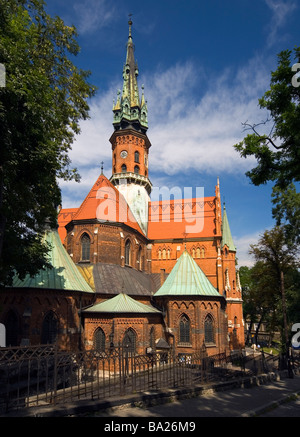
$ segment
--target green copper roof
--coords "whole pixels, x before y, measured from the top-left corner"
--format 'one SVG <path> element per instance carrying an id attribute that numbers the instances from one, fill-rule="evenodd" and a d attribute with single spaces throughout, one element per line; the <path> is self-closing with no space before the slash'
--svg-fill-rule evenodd
<path id="1" fill-rule="evenodd" d="M 224 204 L 223 218 L 222 223 L 222 249 L 226 244 L 230 251 L 236 251 L 236 248 L 233 241 L 230 229 L 225 206 Z"/>
<path id="2" fill-rule="evenodd" d="M 154 296 L 173 295 L 171 296 L 181 295 L 190 296 L 188 295 L 215 296 L 220 296 L 219 292 L 214 287 L 194 260 L 189 253 L 185 250 L 178 260 L 164 283 Z"/>
<path id="3" fill-rule="evenodd" d="M 131 31 L 132 22 L 130 19 L 129 24 L 129 35 L 127 45 L 126 61 L 123 70 L 123 86 L 122 95 L 119 90 L 117 101 L 113 106 L 114 117 L 113 122 L 115 129 L 123 129 L 129 127 L 146 132 L 148 127 L 147 114 L 147 105 L 144 97 L 144 93 L 142 93 L 142 97 L 140 101 L 137 78 L 139 73 L 137 63 L 134 57 L 134 46 Z"/>
<path id="4" fill-rule="evenodd" d="M 20 280 L 16 275 L 13 281 L 13 287 L 32 288 L 54 289 L 65 290 L 73 290 L 94 293 L 79 271 L 75 264 L 66 251 L 62 243 L 57 230 L 46 230 L 43 238 L 44 242 L 48 242 L 51 248 L 49 255 L 49 261 L 53 268 L 42 270 L 36 275 L 34 277 L 26 276 L 24 280 Z"/>
<path id="5" fill-rule="evenodd" d="M 144 313 L 142 314 L 151 313 L 160 313 L 160 311 L 151 306 L 140 303 L 124 293 L 121 293 L 116 296 L 112 298 L 105 301 L 99 303 L 87 309 L 83 310 L 83 312 L 94 313 Z"/>

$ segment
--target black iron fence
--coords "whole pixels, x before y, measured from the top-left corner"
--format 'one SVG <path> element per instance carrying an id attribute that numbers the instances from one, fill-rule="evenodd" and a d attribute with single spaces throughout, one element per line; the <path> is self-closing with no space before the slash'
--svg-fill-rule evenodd
<path id="1" fill-rule="evenodd" d="M 53 405 L 81 399 L 104 399 L 111 396 L 123 396 L 129 394 L 160 389 L 185 387 L 208 383 L 215 380 L 223 381 L 237 376 L 249 374 L 257 374 L 277 369 L 278 359 L 273 357 L 270 361 L 263 354 L 248 356 L 240 352 L 207 356 L 206 351 L 202 350 L 197 353 L 175 355 L 170 352 L 164 352 L 141 355 L 132 354 L 126 348 L 118 347 L 102 352 L 94 350 L 73 352 L 60 350 L 55 346 L 40 346 L 36 347 L 10 348 L 0 348 L 0 415 L 13 409 L 34 406 Z"/>

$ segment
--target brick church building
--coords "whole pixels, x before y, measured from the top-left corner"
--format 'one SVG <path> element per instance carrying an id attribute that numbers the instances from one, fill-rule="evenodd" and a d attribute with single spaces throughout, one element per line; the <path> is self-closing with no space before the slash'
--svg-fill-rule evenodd
<path id="1" fill-rule="evenodd" d="M 138 74 L 131 31 L 132 24 L 129 20 L 129 34 L 123 74 L 123 88 L 113 105 L 113 132 L 110 138 L 112 153 L 112 176 L 108 179 L 102 171 L 79 208 L 61 209 L 58 215 L 58 230 L 46 230 L 47 237 L 52 238 L 53 250 L 60 256 L 53 256 L 56 274 L 64 277 L 63 283 L 53 279 L 33 283 L 16 280 L 13 286 L 2 294 L 0 300 L 0 321 L 8 327 L 9 336 L 15 343 L 25 339 L 30 343 L 58 340 L 61 346 L 104 349 L 117 344 L 127 345 L 132 352 L 143 353 L 155 350 L 173 350 L 177 353 L 192 353 L 204 347 L 209 355 L 244 346 L 244 329 L 241 288 L 236 267 L 236 250 L 232 238 L 225 206 L 221 206 L 220 186 L 218 180 L 212 197 L 151 199 L 152 186 L 149 176 L 151 143 L 148 137 L 147 106 L 143 90 L 140 98 L 137 78 Z M 10 331 L 13 319 L 18 319 L 19 333 Z M 30 315 L 26 320 L 26 331 L 23 325 L 26 308 L 30 308 Z"/>

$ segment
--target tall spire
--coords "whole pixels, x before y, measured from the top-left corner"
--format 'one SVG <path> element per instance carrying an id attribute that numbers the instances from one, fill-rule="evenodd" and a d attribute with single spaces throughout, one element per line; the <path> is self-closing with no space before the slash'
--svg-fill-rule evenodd
<path id="1" fill-rule="evenodd" d="M 132 37 L 132 21 L 130 17 L 128 22 L 129 28 L 129 33 L 127 45 L 126 60 L 123 69 L 123 86 L 122 93 L 118 91 L 118 96 L 116 104 L 114 104 L 113 109 L 114 116 L 113 123 L 115 130 L 118 130 L 128 128 L 132 128 L 141 132 L 146 133 L 148 127 L 147 116 L 147 105 L 144 97 L 144 93 L 142 93 L 142 98 L 140 101 L 137 78 L 139 73 L 137 63 L 134 56 L 134 50 L 135 50 Z"/>
<path id="2" fill-rule="evenodd" d="M 233 241 L 232 236 L 230 229 L 226 211 L 225 204 L 224 202 L 223 218 L 222 225 L 222 249 L 226 244 L 230 251 L 236 251 L 236 248 Z"/>

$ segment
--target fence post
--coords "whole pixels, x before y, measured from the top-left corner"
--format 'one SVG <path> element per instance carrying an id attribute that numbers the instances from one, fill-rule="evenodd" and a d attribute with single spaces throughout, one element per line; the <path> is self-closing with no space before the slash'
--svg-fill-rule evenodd
<path id="1" fill-rule="evenodd" d="M 53 401 L 54 405 L 56 404 L 57 390 L 58 369 L 58 342 L 56 341 L 54 349 L 54 378 L 53 385 L 54 383 L 53 397 Z"/>

